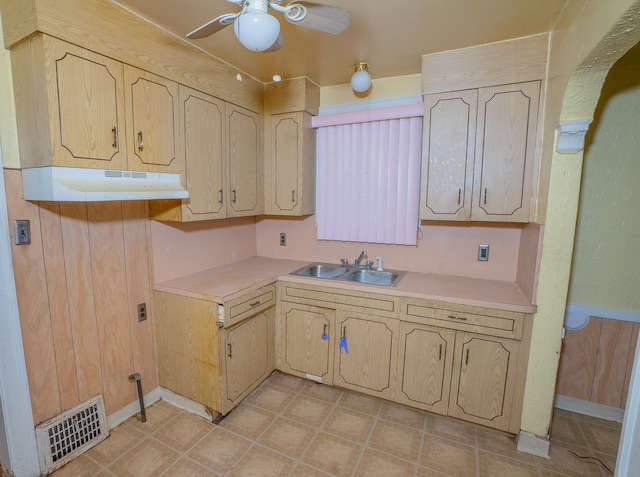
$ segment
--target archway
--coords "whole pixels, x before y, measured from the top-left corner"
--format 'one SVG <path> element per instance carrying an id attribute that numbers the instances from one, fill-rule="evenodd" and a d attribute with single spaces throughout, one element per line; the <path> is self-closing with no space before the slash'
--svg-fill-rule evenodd
<path id="1" fill-rule="evenodd" d="M 570 2 L 553 31 L 550 50 L 549 77 L 545 112 L 544 137 L 557 139 L 544 141 L 542 158 L 550 158 L 541 171 L 542 183 L 549 177 L 549 192 L 546 203 L 542 204 L 543 211 L 541 220 L 545 225 L 537 298 L 538 312 L 536 316 L 523 413 L 521 439 L 528 436 L 540 442 L 549 434 L 557 367 L 561 343 L 560 339 L 566 302 L 573 247 L 583 156 L 582 143 L 566 152 L 558 152 L 557 145 L 563 134 L 554 135 L 558 121 L 568 123 L 589 120 L 593 117 L 602 86 L 609 70 L 618 59 L 640 40 L 640 1 L 596 2 Z"/>

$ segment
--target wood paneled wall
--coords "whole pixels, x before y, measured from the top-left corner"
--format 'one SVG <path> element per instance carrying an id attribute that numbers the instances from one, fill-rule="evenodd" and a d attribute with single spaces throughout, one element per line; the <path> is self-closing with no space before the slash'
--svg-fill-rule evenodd
<path id="1" fill-rule="evenodd" d="M 13 262 L 34 421 L 39 423 L 97 394 L 103 394 L 108 415 L 137 400 L 136 384 L 127 379 L 131 373 L 140 372 L 145 393 L 158 386 L 152 304 L 150 244 L 150 225 L 147 219 L 148 204 L 142 201 L 81 203 L 47 202 L 33 203 L 22 200 L 21 171 L 6 169 L 4 174 L 11 231 L 15 219 L 29 219 L 31 227 L 31 244 L 16 246 L 11 236 Z M 137 322 L 137 306 L 146 302 L 148 319 L 142 322 Z"/>
<path id="2" fill-rule="evenodd" d="M 556 390 L 556 394 L 623 409 L 625 408 L 631 372 L 635 356 L 635 351 L 640 324 L 596 317 L 591 317 L 585 329 L 566 331 L 561 354 Z"/>

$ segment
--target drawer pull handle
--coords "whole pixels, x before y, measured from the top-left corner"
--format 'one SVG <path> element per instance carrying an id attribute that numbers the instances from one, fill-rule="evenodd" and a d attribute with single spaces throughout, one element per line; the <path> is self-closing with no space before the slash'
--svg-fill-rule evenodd
<path id="1" fill-rule="evenodd" d="M 468 365 L 469 359 L 469 350 L 467 347 L 466 354 L 465 365 Z"/>
<path id="2" fill-rule="evenodd" d="M 465 317 L 464 316 L 460 317 L 453 315 L 448 315 L 448 316 L 449 319 L 453 319 L 462 321 L 466 321 L 469 320 Z"/>
<path id="3" fill-rule="evenodd" d="M 292 190 L 292 203 L 295 203 L 295 190 Z"/>
<path id="4" fill-rule="evenodd" d="M 461 189 L 459 188 L 458 192 L 458 196 L 457 205 L 460 205 L 461 197 Z"/>
<path id="5" fill-rule="evenodd" d="M 139 131 L 138 134 L 138 146 L 139 152 L 142 152 L 144 148 L 143 134 L 142 131 Z"/>
<path id="6" fill-rule="evenodd" d="M 486 205 L 487 203 L 487 188 L 485 188 L 484 191 L 484 204 L 482 205 Z"/>
<path id="7" fill-rule="evenodd" d="M 230 343 L 228 343 L 228 355 L 226 355 L 230 358 L 232 358 L 232 344 Z"/>
<path id="8" fill-rule="evenodd" d="M 115 125 L 112 129 L 112 133 L 113 141 L 112 146 L 114 149 L 117 148 L 117 128 Z"/>
<path id="9" fill-rule="evenodd" d="M 236 204 L 236 189 L 233 189 L 232 192 L 232 203 Z"/>
<path id="10" fill-rule="evenodd" d="M 223 196 L 223 189 L 220 189 L 219 193 L 220 195 L 219 203 L 222 204 L 224 203 Z"/>
<path id="11" fill-rule="evenodd" d="M 439 359 L 441 362 L 442 358 L 442 344 L 440 344 L 439 347 Z"/>
<path id="12" fill-rule="evenodd" d="M 257 301 L 249 304 L 250 307 L 254 307 L 260 304 L 262 302 L 259 300 Z"/>

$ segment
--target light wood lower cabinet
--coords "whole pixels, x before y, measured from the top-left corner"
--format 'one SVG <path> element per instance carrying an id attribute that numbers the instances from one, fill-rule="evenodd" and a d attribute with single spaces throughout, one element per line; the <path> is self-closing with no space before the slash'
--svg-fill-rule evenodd
<path id="1" fill-rule="evenodd" d="M 441 414 L 447 414 L 454 352 L 455 331 L 405 322 L 401 322 L 400 326 L 399 339 L 399 356 L 396 400 L 401 403 Z"/>
<path id="2" fill-rule="evenodd" d="M 274 346 L 275 327 L 274 329 L 275 309 L 273 302 L 264 301 L 266 308 L 258 306 L 253 314 L 245 315 L 243 320 L 234 321 L 230 328 L 219 328 L 219 316 L 231 312 L 234 303 L 242 301 L 242 297 L 223 305 L 200 299 L 170 293 L 154 291 L 159 377 L 161 386 L 205 406 L 213 418 L 216 413 L 225 415 L 264 380 L 275 369 Z M 273 285 L 265 288 L 273 291 Z"/>
<path id="3" fill-rule="evenodd" d="M 449 415 L 455 417 L 501 429 L 509 430 L 512 413 L 513 397 L 520 344 L 516 341 L 462 332 L 458 332 L 456 338 Z"/>
<path id="4" fill-rule="evenodd" d="M 385 295 L 283 282 L 278 283 L 278 345 L 277 367 L 285 372 L 350 389 L 429 411 L 458 418 L 516 434 L 519 430 L 532 321 L 521 313 Z"/>
<path id="5" fill-rule="evenodd" d="M 388 399 L 392 399 L 397 355 L 398 320 L 353 312 L 342 312 L 339 324 L 339 337 L 336 350 L 334 384 L 347 388 Z"/>
<path id="6" fill-rule="evenodd" d="M 319 381 L 329 385 L 333 384 L 333 371 L 335 331 L 335 310 L 313 306 L 290 303 L 283 303 L 280 318 L 280 335 L 284 351 L 282 359 L 281 369 L 290 374 Z"/>

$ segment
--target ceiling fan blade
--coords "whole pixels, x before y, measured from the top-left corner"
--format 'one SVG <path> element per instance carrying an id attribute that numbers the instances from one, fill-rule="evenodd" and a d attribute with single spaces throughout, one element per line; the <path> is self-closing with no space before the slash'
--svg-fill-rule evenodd
<path id="1" fill-rule="evenodd" d="M 225 27 L 231 24 L 242 12 L 238 12 L 240 13 L 222 15 L 214 19 L 194 30 L 186 35 L 188 39 L 198 39 L 207 37 L 219 31 Z"/>
<path id="2" fill-rule="evenodd" d="M 262 51 L 266 53 L 273 52 L 274 52 L 278 50 L 284 46 L 285 42 L 284 38 L 281 32 L 280 33 L 278 37 L 272 46 L 265 50 Z"/>
<path id="3" fill-rule="evenodd" d="M 305 1 L 292 1 L 287 7 L 298 5 L 304 6 L 307 10 L 307 14 L 300 20 L 290 19 L 285 14 L 285 18 L 291 23 L 329 33 L 336 35 L 345 30 L 350 24 L 351 11 L 336 7 L 318 4 Z"/>

